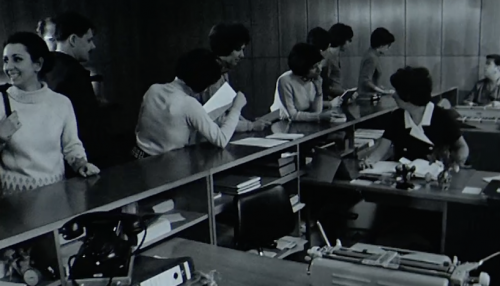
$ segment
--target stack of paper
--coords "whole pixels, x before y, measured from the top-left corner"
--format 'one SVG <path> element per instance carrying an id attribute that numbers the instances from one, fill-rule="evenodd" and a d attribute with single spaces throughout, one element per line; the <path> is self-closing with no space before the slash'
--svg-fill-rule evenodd
<path id="1" fill-rule="evenodd" d="M 483 178 L 484 181 L 488 183 L 489 183 L 494 180 L 500 180 L 500 175 L 496 175 L 498 176 L 488 177 Z"/>
<path id="2" fill-rule="evenodd" d="M 359 148 L 364 147 L 362 146 L 368 145 L 368 147 L 371 147 L 375 145 L 375 143 L 374 139 L 362 138 L 355 138 L 354 143 L 354 147 Z"/>
<path id="3" fill-rule="evenodd" d="M 357 129 L 355 132 L 355 138 L 360 138 L 373 139 L 375 140 L 380 138 L 383 136 L 384 130 L 372 129 Z"/>
<path id="4" fill-rule="evenodd" d="M 263 147 L 268 148 L 276 146 L 288 142 L 287 140 L 268 139 L 264 138 L 259 138 L 249 137 L 251 138 L 247 138 L 235 141 L 230 142 L 231 144 L 249 146 Z"/>
<path id="5" fill-rule="evenodd" d="M 295 140 L 304 137 L 304 134 L 300 134 L 284 133 L 276 133 L 267 136 L 264 138 L 269 139 L 288 140 Z"/>
<path id="6" fill-rule="evenodd" d="M 395 169 L 399 164 L 398 162 L 386 161 L 380 161 L 374 164 L 373 164 L 372 168 L 366 169 L 360 171 L 360 174 L 374 175 L 378 175 L 389 174 L 395 173 Z"/>

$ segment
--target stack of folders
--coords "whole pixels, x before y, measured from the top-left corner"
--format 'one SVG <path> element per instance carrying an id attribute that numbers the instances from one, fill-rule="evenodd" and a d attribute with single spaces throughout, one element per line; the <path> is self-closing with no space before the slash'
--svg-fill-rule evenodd
<path id="1" fill-rule="evenodd" d="M 296 167 L 295 160 L 296 156 L 290 156 L 288 157 L 259 160 L 252 164 L 255 166 L 251 170 L 252 173 L 260 176 L 269 177 L 283 177 L 292 173 L 296 171 Z"/>
<path id="2" fill-rule="evenodd" d="M 215 180 L 214 184 L 217 191 L 225 194 L 232 195 L 239 195 L 250 192 L 257 189 L 261 187 L 261 177 L 251 176 L 233 175 L 229 175 Z"/>

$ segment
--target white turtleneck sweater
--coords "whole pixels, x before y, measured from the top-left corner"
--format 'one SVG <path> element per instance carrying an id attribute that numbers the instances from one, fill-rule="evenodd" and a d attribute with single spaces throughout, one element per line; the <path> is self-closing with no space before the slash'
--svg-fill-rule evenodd
<path id="1" fill-rule="evenodd" d="M 70 165 L 74 165 L 82 159 L 86 160 L 86 155 L 82 144 L 78 137 L 76 120 L 72 105 L 68 98 L 49 89 L 44 82 L 42 89 L 30 92 L 23 91 L 13 86 L 8 89 L 9 99 L 12 110 L 17 112 L 21 126 L 6 143 L 0 152 L 0 179 L 1 185 L 0 190 L 4 195 L 20 191 L 30 190 L 42 186 L 54 183 L 64 179 L 64 158 Z M 3 100 L 0 100 L 0 120 L 5 120 L 5 109 Z"/>

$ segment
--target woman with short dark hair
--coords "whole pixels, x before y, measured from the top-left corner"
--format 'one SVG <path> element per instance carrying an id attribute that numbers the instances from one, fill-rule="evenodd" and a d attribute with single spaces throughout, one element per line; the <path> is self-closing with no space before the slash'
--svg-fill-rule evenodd
<path id="1" fill-rule="evenodd" d="M 449 150 L 455 162 L 460 165 L 464 165 L 469 153 L 468 147 L 461 133 L 459 125 L 449 112 L 431 103 L 432 79 L 429 72 L 426 68 L 417 68 L 407 67 L 399 70 L 391 76 L 390 81 L 396 91 L 393 96 L 399 108 L 393 112 L 387 123 L 381 142 L 367 159 L 365 166 L 380 160 L 387 152 L 392 144 L 394 151 L 394 159 L 406 158 L 410 160 L 432 158 L 436 151 Z"/>
<path id="2" fill-rule="evenodd" d="M 312 45 L 304 43 L 299 43 L 294 46 L 288 57 L 288 63 L 290 70 L 284 73 L 278 78 L 274 102 L 271 107 L 271 111 L 280 110 L 281 117 L 289 119 L 293 121 L 330 121 L 333 113 L 331 112 L 323 112 L 323 103 L 322 80 L 320 76 L 323 57 L 319 49 Z"/>
<path id="3" fill-rule="evenodd" d="M 85 177 L 99 173 L 99 169 L 92 164 L 88 163 L 83 145 L 78 137 L 78 132 L 76 120 L 72 105 L 68 98 L 49 89 L 46 84 L 40 80 L 52 67 L 52 56 L 43 40 L 36 34 L 28 32 L 19 32 L 10 36 L 4 46 L 3 55 L 3 69 L 13 86 L 3 86 L 3 92 L 4 100 L 0 101 L 0 150 L 0 171 L 1 191 L 4 195 L 32 189 L 60 181 L 65 177 L 64 160 L 72 167 L 74 171 Z"/>
<path id="4" fill-rule="evenodd" d="M 384 28 L 377 28 L 372 32 L 370 40 L 370 47 L 363 57 L 361 61 L 358 82 L 358 93 L 360 98 L 365 99 L 374 99 L 379 97 L 382 95 L 386 95 L 394 92 L 391 90 L 387 90 L 381 87 L 379 82 L 382 72 L 379 57 L 387 52 L 395 39 L 394 35 Z"/>
<path id="5" fill-rule="evenodd" d="M 157 155 L 197 143 L 195 139 L 197 134 L 201 135 L 214 145 L 223 148 L 228 144 L 236 128 L 242 108 L 246 105 L 246 98 L 239 92 L 220 127 L 210 118 L 199 101 L 193 95 L 202 92 L 208 87 L 216 82 L 221 77 L 221 67 L 217 61 L 217 56 L 211 51 L 204 49 L 195 49 L 185 54 L 178 60 L 175 71 L 176 77 L 172 82 L 164 84 L 154 84 L 149 88 L 144 96 L 136 129 L 136 145 L 131 154 L 137 159 Z"/>

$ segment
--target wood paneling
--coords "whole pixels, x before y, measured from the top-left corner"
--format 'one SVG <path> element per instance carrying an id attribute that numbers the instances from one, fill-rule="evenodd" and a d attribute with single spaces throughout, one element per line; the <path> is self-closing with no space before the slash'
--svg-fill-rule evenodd
<path id="1" fill-rule="evenodd" d="M 409 56 L 439 56 L 441 53 L 441 35 L 442 13 L 442 1 L 430 0 L 406 0 L 406 54 Z"/>
<path id="2" fill-rule="evenodd" d="M 433 83 L 433 90 L 441 90 L 441 57 L 406 57 L 406 65 L 414 67 L 426 67 L 429 71 L 432 77 Z"/>
<path id="3" fill-rule="evenodd" d="M 473 86 L 478 80 L 479 60 L 480 59 L 476 56 L 472 57 L 442 57 L 442 89 L 450 88 L 456 86 L 463 90 L 471 90 Z"/>
<path id="4" fill-rule="evenodd" d="M 278 11 L 278 0 L 252 0 L 251 5 L 252 31 L 252 53 L 253 57 L 279 57 L 279 29 L 278 18 L 279 20 Z"/>
<path id="5" fill-rule="evenodd" d="M 405 64 L 405 58 L 402 56 L 384 56 L 380 57 L 380 64 L 382 72 L 382 76 L 379 81 L 380 85 L 387 89 L 393 89 L 392 85 L 390 83 L 390 76 L 394 73 L 400 68 L 403 68 Z"/>
<path id="6" fill-rule="evenodd" d="M 350 57 L 341 57 L 341 69 L 342 85 L 344 88 L 348 88 L 357 87 L 361 60 L 362 57 L 352 56 Z"/>
<path id="7" fill-rule="evenodd" d="M 259 103 L 253 106 L 254 110 L 254 116 L 261 116 L 269 113 L 269 108 L 273 102 L 275 89 L 276 81 L 280 74 L 279 72 L 279 68 L 280 63 L 278 58 L 265 58 L 261 59 L 253 59 L 253 90 L 254 101 Z"/>
<path id="8" fill-rule="evenodd" d="M 481 6 L 481 0 L 443 0 L 443 46 L 442 56 L 469 56 L 478 55 L 479 49 L 480 28 Z"/>
<path id="9" fill-rule="evenodd" d="M 252 29 L 251 4 L 252 6 L 251 0 L 240 0 L 236 1 L 232 0 L 222 0 L 223 5 L 224 17 L 224 21 L 229 22 L 236 22 L 241 23 L 250 30 L 250 34 L 252 35 L 251 29 Z M 245 49 L 245 57 L 252 57 L 252 41 L 249 46 Z"/>
<path id="10" fill-rule="evenodd" d="M 370 20 L 370 0 L 339 0 L 339 21 L 347 25 L 351 26 L 354 32 L 354 36 L 353 41 L 345 53 L 346 56 L 362 56 L 370 46 L 370 37 L 371 33 Z"/>
<path id="11" fill-rule="evenodd" d="M 253 113 L 254 107 L 256 104 L 255 98 L 256 99 L 255 95 L 253 91 L 253 67 L 251 59 L 244 59 L 239 63 L 237 67 L 230 72 L 229 79 L 230 83 L 234 90 L 243 92 L 247 98 L 247 106 L 243 111 L 243 115 L 247 118 L 253 118 Z"/>
<path id="12" fill-rule="evenodd" d="M 306 0 L 280 0 L 279 5 L 280 49 L 280 57 L 287 57 L 295 43 L 306 41 L 307 32 L 307 25 Z"/>
<path id="13" fill-rule="evenodd" d="M 338 5 L 337 0 L 327 0 L 329 1 L 321 0 L 307 0 L 308 9 L 307 7 L 308 15 L 308 25 L 307 29 L 308 31 L 315 27 L 321 27 L 327 30 L 334 24 L 338 22 L 338 10 L 337 12 Z"/>
<path id="14" fill-rule="evenodd" d="M 289 70 L 290 70 L 290 69 L 288 65 L 288 58 L 286 57 L 281 57 L 280 60 L 280 66 L 279 73 L 280 75 Z"/>
<path id="15" fill-rule="evenodd" d="M 372 31 L 379 27 L 383 27 L 389 30 L 395 37 L 395 42 L 386 54 L 388 56 L 405 56 L 405 0 L 371 0 L 371 27 Z"/>
<path id="16" fill-rule="evenodd" d="M 500 40 L 499 31 L 498 27 L 500 27 L 500 1 L 496 0 L 482 0 L 481 18 L 481 22 L 480 55 L 495 54 L 500 54 Z"/>

